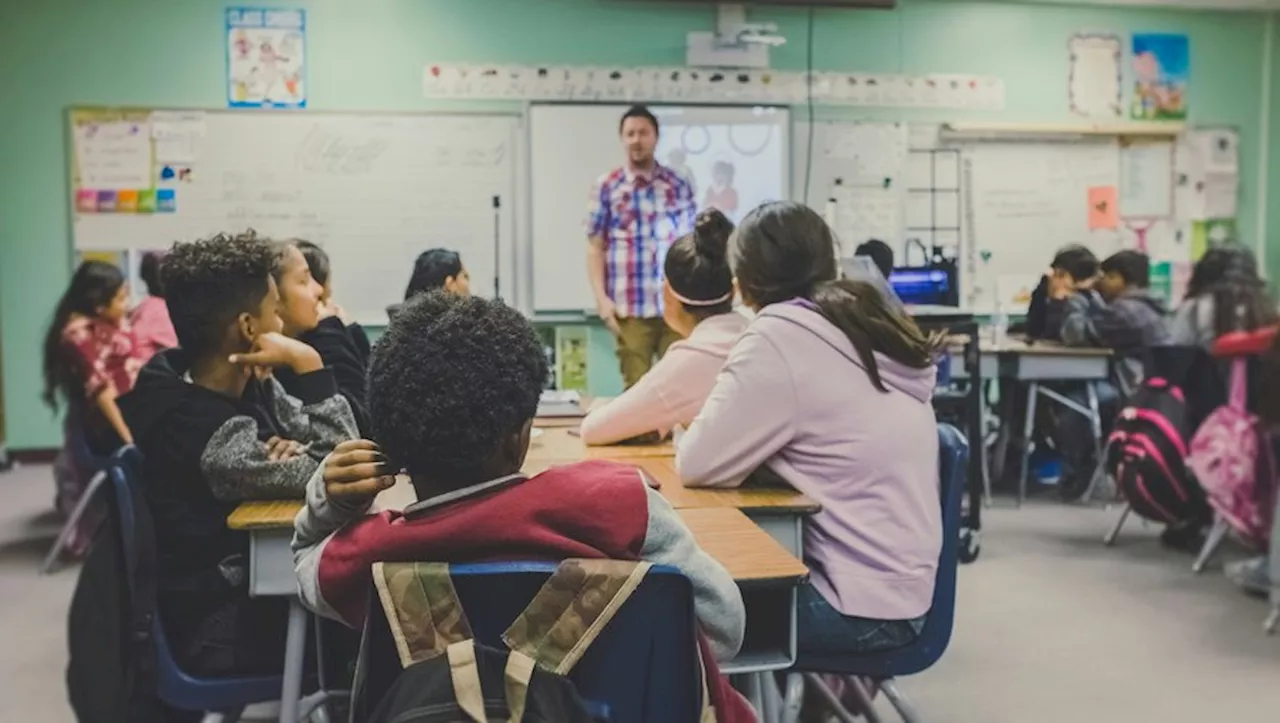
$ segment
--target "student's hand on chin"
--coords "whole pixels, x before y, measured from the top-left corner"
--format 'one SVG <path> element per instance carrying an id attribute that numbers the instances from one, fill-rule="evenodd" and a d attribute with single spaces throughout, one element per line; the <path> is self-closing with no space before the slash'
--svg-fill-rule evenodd
<path id="1" fill-rule="evenodd" d="M 396 476 L 389 468 L 385 457 L 374 442 L 367 440 L 351 440 L 339 444 L 326 460 L 323 472 L 326 494 L 328 498 L 346 505 L 354 506 L 367 504 L 382 491 L 394 485 Z"/>
<path id="2" fill-rule="evenodd" d="M 268 332 L 258 336 L 249 352 L 231 355 L 229 359 L 231 363 L 254 367 L 263 367 L 270 368 L 286 366 L 301 374 L 318 370 L 324 366 L 318 353 L 309 345 L 276 332 Z"/>

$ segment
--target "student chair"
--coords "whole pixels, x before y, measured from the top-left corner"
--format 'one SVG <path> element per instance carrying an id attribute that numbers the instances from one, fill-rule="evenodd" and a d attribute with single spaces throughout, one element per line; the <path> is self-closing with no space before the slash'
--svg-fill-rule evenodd
<path id="1" fill-rule="evenodd" d="M 906 723 L 917 723 L 921 720 L 895 684 L 895 679 L 924 671 L 939 660 L 949 645 L 954 621 L 961 520 L 961 499 L 966 486 L 969 450 L 967 441 L 955 427 L 941 422 L 938 426 L 940 495 L 942 506 L 942 547 L 937 570 L 933 599 L 926 622 L 917 640 L 906 647 L 871 654 L 834 657 L 805 656 L 797 665 L 797 670 L 788 676 L 784 715 L 784 720 L 793 723 L 798 720 L 805 684 L 811 685 L 838 710 L 837 719 L 851 722 L 856 716 L 842 707 L 837 696 L 826 685 L 818 673 L 832 673 L 847 677 L 863 708 L 860 713 L 873 723 L 877 721 L 869 695 L 858 679 L 864 677 L 876 680 L 894 708 Z"/>
<path id="2" fill-rule="evenodd" d="M 113 489 L 113 507 L 119 521 L 125 563 L 129 584 L 134 635 L 149 637 L 156 656 L 155 678 L 158 698 L 172 708 L 187 711 L 212 712 L 219 723 L 236 723 L 247 705 L 278 700 L 281 689 L 281 676 L 238 678 L 196 678 L 184 672 L 174 659 L 155 607 L 155 547 L 149 514 L 145 507 L 142 483 L 142 456 L 135 446 L 126 446 L 113 455 L 105 473 Z"/>
<path id="3" fill-rule="evenodd" d="M 594 714 L 610 723 L 697 723 L 700 717 L 702 688 L 691 582 L 672 566 L 655 566 L 568 675 Z M 451 578 L 477 643 L 505 651 L 502 635 L 558 566 L 554 563 L 524 562 L 450 565 Z M 375 707 L 402 668 L 386 626 L 368 626 L 361 664 L 368 662 L 367 685 L 362 698 Z"/>
<path id="4" fill-rule="evenodd" d="M 106 471 L 114 458 L 95 454 L 91 449 L 85 432 L 83 402 L 71 402 L 63 425 L 67 451 L 71 458 L 71 464 L 78 470 L 92 471 L 92 476 L 64 523 L 43 562 L 41 569 L 43 574 L 49 574 L 56 569 L 62 552 L 88 509 L 106 481 Z"/>

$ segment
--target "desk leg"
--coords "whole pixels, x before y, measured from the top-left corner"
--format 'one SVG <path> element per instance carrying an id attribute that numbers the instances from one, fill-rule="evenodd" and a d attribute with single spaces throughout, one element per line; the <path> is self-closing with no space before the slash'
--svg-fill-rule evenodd
<path id="1" fill-rule="evenodd" d="M 763 699 L 763 692 L 759 675 L 755 673 L 748 673 L 740 677 L 740 689 L 756 713 L 759 720 L 768 723 L 768 712 L 765 707 Z"/>
<path id="2" fill-rule="evenodd" d="M 306 643 L 306 629 L 307 613 L 298 598 L 294 597 L 290 599 L 279 719 L 280 723 L 297 723 L 298 708 L 304 672 L 304 662 Z"/>
<path id="3" fill-rule="evenodd" d="M 1102 424 L 1100 406 L 1097 391 L 1097 382 L 1090 382 L 1086 384 L 1089 407 L 1091 427 L 1094 438 L 1095 445 L 1096 459 L 1101 460 L 1103 450 L 1102 435 Z"/>
<path id="4" fill-rule="evenodd" d="M 1027 403 L 1023 434 L 1023 446 L 1021 452 L 1021 472 L 1018 482 L 1018 495 L 1017 502 L 1019 506 L 1026 500 L 1031 450 L 1031 444 L 1034 432 L 1035 413 L 1039 394 L 1039 382 L 1031 381 L 1027 388 Z"/>

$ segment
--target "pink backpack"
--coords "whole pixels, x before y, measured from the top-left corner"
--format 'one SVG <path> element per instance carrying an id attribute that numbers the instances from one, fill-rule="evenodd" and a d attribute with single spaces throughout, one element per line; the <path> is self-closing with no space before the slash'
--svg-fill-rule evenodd
<path id="1" fill-rule="evenodd" d="M 1262 431 L 1260 421 L 1246 410 L 1246 359 L 1238 356 L 1232 363 L 1229 402 L 1210 414 L 1193 437 L 1187 464 L 1196 476 L 1214 510 L 1248 544 L 1265 544 L 1270 534 L 1274 500 L 1274 463 L 1269 437 Z"/>

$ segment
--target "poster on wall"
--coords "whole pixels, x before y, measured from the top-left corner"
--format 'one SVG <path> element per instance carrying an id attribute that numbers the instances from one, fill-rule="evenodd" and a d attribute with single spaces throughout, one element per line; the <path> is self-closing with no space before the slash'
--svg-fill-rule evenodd
<path id="1" fill-rule="evenodd" d="M 1121 62 L 1123 53 L 1123 44 L 1121 38 L 1115 35 L 1093 35 L 1079 34 L 1072 37 L 1068 42 L 1070 60 L 1069 83 L 1070 107 L 1073 114 L 1094 118 L 1119 118 L 1122 114 Z"/>
<path id="2" fill-rule="evenodd" d="M 1134 86 L 1131 115 L 1134 120 L 1185 120 L 1188 114 L 1187 93 L 1190 65 L 1189 39 L 1186 35 L 1168 34 L 1133 34 L 1132 47 Z"/>
<path id="3" fill-rule="evenodd" d="M 226 10 L 227 74 L 228 106 L 235 108 L 306 108 L 305 10 L 234 7 Z"/>

